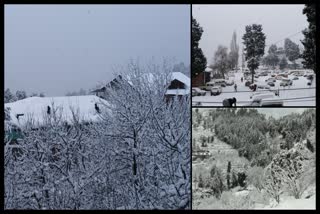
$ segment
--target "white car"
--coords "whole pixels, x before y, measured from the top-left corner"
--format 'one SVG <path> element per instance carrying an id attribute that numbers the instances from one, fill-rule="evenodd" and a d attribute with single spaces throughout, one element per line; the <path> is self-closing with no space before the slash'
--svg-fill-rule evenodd
<path id="1" fill-rule="evenodd" d="M 212 95 L 215 96 L 221 94 L 222 90 L 221 87 L 217 86 L 213 87 L 211 89 L 211 97 Z"/>
<path id="2" fill-rule="evenodd" d="M 280 86 L 288 86 L 292 85 L 293 81 L 292 83 L 292 80 L 285 78 L 284 77 L 280 83 Z"/>
<path id="3" fill-rule="evenodd" d="M 273 78 L 271 77 L 265 80 L 267 82 L 276 82 L 276 78 Z"/>
<path id="4" fill-rule="evenodd" d="M 206 95 L 206 91 L 199 89 L 201 88 L 193 87 L 192 90 L 192 95 L 195 96 L 205 96 Z"/>
<path id="5" fill-rule="evenodd" d="M 258 83 L 257 86 L 258 89 L 270 89 L 270 86 L 266 84 L 264 84 Z"/>
<path id="6" fill-rule="evenodd" d="M 226 85 L 229 86 L 233 85 L 234 83 L 234 81 L 232 80 L 226 80 Z"/>
<path id="7" fill-rule="evenodd" d="M 266 93 L 257 94 L 253 96 L 252 97 L 252 101 L 250 105 L 251 106 L 266 106 L 271 105 L 272 102 L 280 106 L 282 101 L 282 105 L 283 105 L 283 101 L 275 99 L 276 98 L 274 94 L 275 93 L 270 92 L 266 92 Z"/>

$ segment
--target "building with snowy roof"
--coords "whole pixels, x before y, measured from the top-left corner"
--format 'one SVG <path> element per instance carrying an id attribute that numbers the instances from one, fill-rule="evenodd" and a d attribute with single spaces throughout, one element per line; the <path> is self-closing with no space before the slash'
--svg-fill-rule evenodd
<path id="1" fill-rule="evenodd" d="M 99 113 L 98 110 L 100 105 L 107 104 L 107 101 L 96 96 L 92 95 L 88 95 L 84 96 L 75 96 L 53 97 L 30 97 L 25 99 L 10 103 L 5 103 L 5 107 L 9 115 L 7 115 L 10 119 L 10 123 L 14 124 L 20 127 L 27 125 L 31 125 L 35 127 L 42 126 L 45 122 L 47 114 L 52 114 L 54 110 L 57 115 L 61 115 L 61 120 L 66 123 L 71 124 L 73 120 L 73 113 L 75 112 L 79 115 L 82 122 L 91 122 L 98 121 L 99 117 Z M 32 121 L 32 124 L 29 123 Z"/>
<path id="2" fill-rule="evenodd" d="M 190 92 L 190 78 L 184 74 L 180 72 L 172 72 L 170 76 L 171 76 L 171 80 L 166 92 L 166 98 L 170 98 L 174 96 L 184 96 L 189 94 Z M 118 83 L 123 79 L 121 75 L 118 75 L 118 76 L 106 84 L 106 85 L 91 92 L 92 93 L 101 98 L 106 99 L 107 99 L 108 95 L 108 88 L 116 88 Z M 145 79 L 147 79 L 152 82 L 153 78 L 151 74 Z M 127 82 L 131 85 L 133 84 L 129 81 Z"/>

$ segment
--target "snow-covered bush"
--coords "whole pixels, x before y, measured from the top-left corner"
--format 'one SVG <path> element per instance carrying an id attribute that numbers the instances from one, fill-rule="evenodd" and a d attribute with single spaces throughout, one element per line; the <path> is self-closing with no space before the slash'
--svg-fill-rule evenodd
<path id="1" fill-rule="evenodd" d="M 226 188 L 223 181 L 224 179 L 222 175 L 222 170 L 220 169 L 215 165 L 213 165 L 210 170 L 210 188 L 212 191 L 213 195 L 217 197 L 217 198 L 221 198 L 220 197 L 222 193 L 225 189 Z"/>
<path id="2" fill-rule="evenodd" d="M 264 169 L 261 167 L 255 167 L 257 166 L 250 168 L 247 173 L 248 177 L 247 176 L 248 183 L 253 185 L 254 186 L 260 191 L 264 188 L 264 176 L 263 178 L 264 173 Z"/>
<path id="3" fill-rule="evenodd" d="M 76 108 L 71 108 L 73 120 L 66 123 L 59 107 L 52 104 L 50 114 L 44 111 L 44 124 L 34 130 L 32 120 L 25 128 L 26 136 L 19 142 L 24 154 L 15 161 L 7 151 L 5 154 L 5 209 L 16 209 L 189 209 L 191 205 L 190 146 L 190 101 L 188 96 L 165 100 L 166 89 L 171 79 L 170 75 L 172 68 L 165 64 L 161 67 L 153 64 L 144 68 L 132 62 L 124 71 L 118 72 L 122 77 L 109 92 L 108 104 L 99 104 L 101 119 L 96 122 L 84 122 Z"/>
<path id="4" fill-rule="evenodd" d="M 274 157 L 272 161 L 267 170 L 270 172 L 267 178 L 267 190 L 276 200 L 279 204 L 279 196 L 281 192 L 285 189 L 290 193 L 297 199 L 301 198 L 301 196 L 311 183 L 315 181 L 315 156 L 305 145 L 301 143 L 296 143 L 292 149 L 282 151 Z M 274 184 L 273 186 L 270 184 Z"/>

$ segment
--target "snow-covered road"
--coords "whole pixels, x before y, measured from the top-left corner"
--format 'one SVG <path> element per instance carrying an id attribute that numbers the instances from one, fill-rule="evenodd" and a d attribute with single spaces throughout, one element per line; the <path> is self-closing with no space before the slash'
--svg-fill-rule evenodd
<path id="1" fill-rule="evenodd" d="M 284 106 L 315 106 L 316 102 L 315 100 L 316 90 L 316 84 L 315 77 L 311 86 L 308 86 L 306 77 L 301 76 L 298 80 L 293 80 L 292 86 L 286 87 L 280 87 L 281 80 L 277 80 L 274 87 L 270 88 L 275 90 L 280 89 L 280 95 L 279 95 L 278 99 L 290 99 L 290 100 L 284 100 Z M 241 83 L 241 77 L 243 77 L 243 73 L 235 73 L 234 80 L 235 84 L 237 84 L 237 93 L 234 89 L 234 85 L 230 86 L 223 87 L 221 95 L 215 96 L 210 96 L 210 91 L 204 96 L 198 96 L 192 97 L 192 104 L 194 105 L 200 102 L 202 106 L 222 106 L 222 101 L 227 98 L 236 97 L 238 106 L 249 105 L 251 102 L 250 96 L 252 93 L 249 88 L 245 86 L 245 80 Z M 271 77 L 270 75 L 266 76 L 261 76 L 257 78 L 257 83 L 266 84 L 265 80 Z M 282 89 L 296 89 L 299 88 L 304 88 L 306 89 L 294 90 L 281 90 Z M 293 98 L 299 98 L 302 97 L 311 97 L 313 98 L 295 99 L 291 100 Z M 295 76 L 289 74 L 288 78 L 291 79 Z M 257 88 L 257 91 L 262 90 Z M 242 91 L 248 91 L 246 92 L 240 92 Z"/>

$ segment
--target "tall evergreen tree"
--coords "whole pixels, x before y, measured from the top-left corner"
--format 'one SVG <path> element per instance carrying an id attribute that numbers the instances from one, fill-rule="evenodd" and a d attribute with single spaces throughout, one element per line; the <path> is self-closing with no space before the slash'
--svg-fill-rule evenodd
<path id="1" fill-rule="evenodd" d="M 236 42 L 236 32 L 234 31 L 233 33 L 231 42 L 230 47 L 229 59 L 230 61 L 230 68 L 233 69 L 237 69 L 238 67 L 239 51 L 239 47 L 237 43 Z"/>
<path id="2" fill-rule="evenodd" d="M 201 49 L 200 47 L 199 49 L 199 42 L 201 38 L 203 31 L 202 27 L 200 25 L 196 20 L 197 19 L 192 18 L 192 65 L 191 63 L 192 69 L 192 77 L 194 77 L 198 75 L 198 74 L 202 72 L 206 69 L 207 61 Z"/>
<path id="3" fill-rule="evenodd" d="M 244 50 L 245 52 L 245 58 L 247 62 L 247 65 L 251 72 L 252 76 L 252 84 L 254 81 L 254 76 L 255 72 L 254 70 L 258 68 L 261 57 L 264 55 L 265 43 L 266 36 L 265 35 L 262 31 L 262 25 L 254 24 L 246 26 L 245 30 L 246 32 L 243 36 L 243 43 L 245 46 Z"/>
<path id="4" fill-rule="evenodd" d="M 286 38 L 285 41 L 284 47 L 285 49 L 285 53 L 288 59 L 294 63 L 294 68 L 296 68 L 296 65 L 295 60 L 299 58 L 300 54 L 299 48 L 298 44 L 295 43 L 290 40 L 291 39 Z"/>
<path id="5" fill-rule="evenodd" d="M 218 48 L 219 49 L 215 52 L 213 62 L 214 60 L 214 64 L 209 66 L 209 67 L 213 69 L 217 69 L 218 71 L 221 75 L 224 79 L 224 77 L 227 72 L 227 70 L 229 66 L 229 62 L 228 58 L 227 47 L 226 47 L 219 45 Z"/>
<path id="6" fill-rule="evenodd" d="M 309 22 L 309 26 L 301 33 L 303 33 L 305 38 L 301 41 L 304 46 L 304 50 L 302 54 L 304 61 L 302 62 L 305 68 L 313 69 L 315 73 L 316 69 L 316 5 L 314 4 L 307 4 L 303 10 L 303 15 L 304 13 L 307 17 L 307 21 Z"/>
<path id="7" fill-rule="evenodd" d="M 280 61 L 279 66 L 281 70 L 286 68 L 288 64 L 286 59 L 284 56 Z"/>
<path id="8" fill-rule="evenodd" d="M 231 187 L 230 176 L 231 178 L 230 172 L 231 174 L 231 163 L 232 162 L 228 161 L 227 174 L 227 186 L 229 190 Z"/>
<path id="9" fill-rule="evenodd" d="M 268 66 L 272 66 L 273 68 L 273 69 L 278 65 L 279 61 L 279 59 L 276 53 L 277 49 L 277 47 L 274 43 L 273 45 L 271 45 L 268 51 L 268 55 L 265 58 L 265 62 Z"/>

